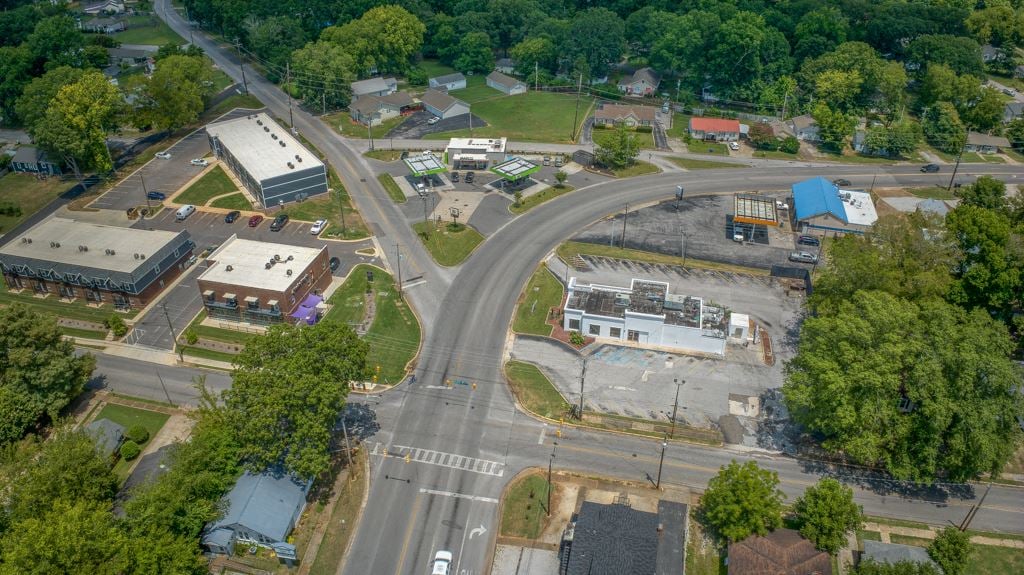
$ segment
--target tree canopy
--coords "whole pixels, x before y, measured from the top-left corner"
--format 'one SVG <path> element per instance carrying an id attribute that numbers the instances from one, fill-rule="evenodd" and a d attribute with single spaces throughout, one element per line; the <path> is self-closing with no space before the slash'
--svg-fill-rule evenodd
<path id="1" fill-rule="evenodd" d="M 759 467 L 753 460 L 742 464 L 733 461 L 721 469 L 708 483 L 708 487 L 701 499 L 702 519 L 715 534 L 731 542 L 740 541 L 753 534 L 764 535 L 782 525 L 782 503 L 785 495 L 778 488 L 779 481 L 776 473 Z"/>
<path id="2" fill-rule="evenodd" d="M 969 564 L 972 552 L 972 547 L 969 535 L 955 527 L 949 526 L 938 532 L 928 547 L 928 552 L 932 559 L 939 565 L 944 575 L 962 575 Z"/>
<path id="3" fill-rule="evenodd" d="M 817 548 L 834 555 L 846 544 L 847 535 L 858 529 L 863 521 L 861 508 L 853 502 L 853 490 L 830 478 L 824 478 L 814 485 L 807 488 L 805 492 L 795 503 L 794 510 L 800 523 L 800 532 L 802 536 L 815 543 Z"/>

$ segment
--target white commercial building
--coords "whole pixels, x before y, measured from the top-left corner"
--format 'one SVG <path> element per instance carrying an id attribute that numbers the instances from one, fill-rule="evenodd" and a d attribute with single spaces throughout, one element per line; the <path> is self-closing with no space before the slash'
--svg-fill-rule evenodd
<path id="1" fill-rule="evenodd" d="M 724 355 L 726 339 L 744 342 L 750 338 L 749 322 L 730 322 L 730 312 L 726 308 L 704 303 L 701 298 L 669 293 L 669 283 L 634 279 L 629 288 L 592 284 L 577 284 L 574 276 L 569 282 L 563 320 L 564 329 L 601 339 L 630 342 L 641 346 L 660 347 L 720 355 Z"/>
<path id="2" fill-rule="evenodd" d="M 451 138 L 449 143 L 445 150 L 446 161 L 451 164 L 454 169 L 485 169 L 494 163 L 499 163 L 507 159 L 506 154 L 507 138 Z"/>

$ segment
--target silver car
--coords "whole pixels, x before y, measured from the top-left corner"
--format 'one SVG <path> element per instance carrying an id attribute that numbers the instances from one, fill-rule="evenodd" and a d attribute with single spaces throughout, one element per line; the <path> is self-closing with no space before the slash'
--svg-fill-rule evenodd
<path id="1" fill-rule="evenodd" d="M 793 262 L 808 263 L 812 263 L 812 264 L 817 262 L 817 256 L 809 252 L 803 251 L 799 252 L 791 252 L 788 259 Z"/>

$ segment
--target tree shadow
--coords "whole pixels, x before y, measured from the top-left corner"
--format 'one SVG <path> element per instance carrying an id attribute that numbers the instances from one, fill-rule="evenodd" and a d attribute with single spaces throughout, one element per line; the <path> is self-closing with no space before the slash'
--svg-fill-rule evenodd
<path id="1" fill-rule="evenodd" d="M 966 483 L 921 483 L 895 478 L 881 470 L 855 466 L 841 462 L 798 456 L 797 460 L 804 472 L 810 473 L 823 477 L 830 477 L 848 485 L 853 485 L 881 496 L 893 495 L 901 498 L 944 506 L 952 499 L 972 500 L 976 497 L 974 486 Z"/>

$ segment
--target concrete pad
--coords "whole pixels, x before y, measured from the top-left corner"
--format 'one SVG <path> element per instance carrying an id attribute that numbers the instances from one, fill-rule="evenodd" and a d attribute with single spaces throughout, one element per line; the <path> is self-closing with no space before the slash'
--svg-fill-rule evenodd
<path id="1" fill-rule="evenodd" d="M 558 573 L 559 567 L 559 559 L 557 551 L 545 550 L 524 547 L 498 544 L 496 549 L 491 571 L 491 575 L 515 575 L 548 574 Z"/>

